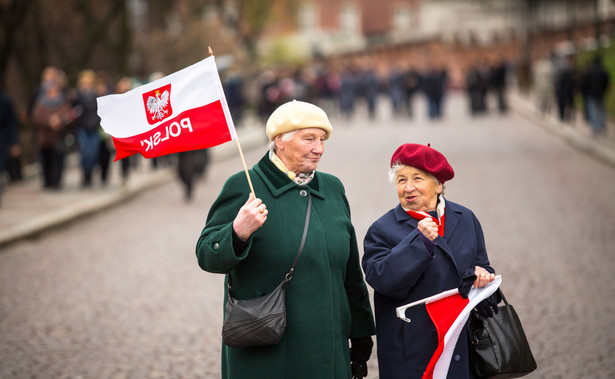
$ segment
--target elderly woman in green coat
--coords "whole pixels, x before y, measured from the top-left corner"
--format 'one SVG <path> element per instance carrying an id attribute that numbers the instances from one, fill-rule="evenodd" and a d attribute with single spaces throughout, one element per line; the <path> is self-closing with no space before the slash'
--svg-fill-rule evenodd
<path id="1" fill-rule="evenodd" d="M 244 173 L 238 173 L 228 179 L 210 210 L 196 249 L 199 266 L 206 271 L 227 274 L 232 281 L 232 295 L 238 299 L 251 299 L 271 293 L 281 282 L 296 257 L 303 232 L 308 197 L 312 197 L 311 214 L 306 242 L 286 294 L 287 328 L 280 342 L 274 345 L 242 348 L 222 346 L 222 378 L 361 378 L 367 375 L 367 361 L 371 354 L 375 329 L 368 293 L 361 271 L 357 243 L 344 188 L 338 178 L 315 170 L 324 151 L 324 141 L 330 136 L 332 128 L 325 112 L 315 105 L 299 101 L 293 101 L 282 105 L 271 114 L 266 126 L 266 133 L 270 141 L 270 149 L 249 172 L 256 197 L 249 191 L 249 184 Z"/>

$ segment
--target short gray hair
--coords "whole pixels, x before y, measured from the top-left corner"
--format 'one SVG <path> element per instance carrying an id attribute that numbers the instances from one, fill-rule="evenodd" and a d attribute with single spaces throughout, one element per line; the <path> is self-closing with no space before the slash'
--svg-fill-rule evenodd
<path id="1" fill-rule="evenodd" d="M 283 133 L 280 136 L 282 140 L 282 141 L 286 142 L 290 140 L 298 130 L 293 130 L 295 131 L 291 131 Z M 273 140 L 269 142 L 268 146 L 269 150 L 275 152 L 276 145 L 275 142 L 275 137 Z"/>

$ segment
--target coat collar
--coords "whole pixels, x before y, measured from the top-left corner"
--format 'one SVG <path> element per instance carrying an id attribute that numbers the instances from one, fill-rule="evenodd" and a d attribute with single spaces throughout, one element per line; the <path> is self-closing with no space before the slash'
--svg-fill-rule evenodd
<path id="1" fill-rule="evenodd" d="M 279 169 L 275 165 L 269 158 L 269 154 L 268 151 L 254 167 L 253 165 L 253 170 L 262 180 L 274 197 L 278 197 L 292 189 L 303 188 L 310 190 L 311 194 L 324 199 L 324 195 L 321 191 L 320 179 L 320 175 L 318 171 L 316 172 L 314 177 L 308 185 L 304 186 L 298 185 Z"/>

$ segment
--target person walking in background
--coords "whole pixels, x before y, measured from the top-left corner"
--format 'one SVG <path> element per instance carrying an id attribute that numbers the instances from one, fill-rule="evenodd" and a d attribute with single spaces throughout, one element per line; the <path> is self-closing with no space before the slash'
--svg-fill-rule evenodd
<path id="1" fill-rule="evenodd" d="M 196 252 L 199 266 L 205 271 L 226 274 L 234 298 L 250 299 L 271 293 L 282 280 L 297 255 L 306 216 L 306 207 L 311 203 L 311 213 L 304 248 L 286 292 L 287 327 L 282 339 L 275 345 L 241 348 L 222 346 L 222 378 L 362 378 L 367 376 L 367 362 L 371 354 L 375 330 L 369 297 L 360 267 L 358 246 L 343 185 L 336 177 L 316 170 L 332 128 L 326 113 L 315 105 L 299 101 L 291 101 L 280 106 L 271 115 L 265 125 L 271 148 L 249 172 L 257 198 L 250 192 L 246 174 L 241 172 L 229 178 L 208 213 L 206 224 L 197 243 Z"/>
<path id="2" fill-rule="evenodd" d="M 340 99 L 343 80 L 339 70 L 336 65 L 332 65 L 325 68 L 319 75 L 322 82 L 322 92 L 320 97 L 320 101 L 324 109 L 330 115 L 336 116 L 340 114 L 341 110 L 340 107 L 341 103 Z"/>
<path id="3" fill-rule="evenodd" d="M 241 125 L 242 119 L 244 115 L 244 111 L 246 106 L 246 99 L 244 93 L 244 77 L 237 68 L 230 68 L 228 72 L 225 76 L 225 80 L 223 82 L 223 87 L 224 91 L 232 118 L 235 125 Z"/>
<path id="4" fill-rule="evenodd" d="M 79 150 L 81 159 L 82 179 L 81 186 L 85 188 L 92 186 L 92 176 L 94 169 L 99 164 L 100 135 L 99 137 L 100 119 L 97 113 L 96 90 L 97 79 L 95 71 L 89 70 L 85 70 L 79 73 L 77 84 L 76 93 L 75 106 L 79 115 L 76 121 L 75 132 L 79 145 Z"/>
<path id="5" fill-rule="evenodd" d="M 188 202 L 192 200 L 195 180 L 198 178 L 204 177 L 206 173 L 209 160 L 209 149 L 202 149 L 200 150 L 194 150 L 181 152 L 177 154 L 177 170 L 178 176 L 184 188 L 184 199 Z"/>
<path id="6" fill-rule="evenodd" d="M 610 83 L 609 75 L 602 63 L 601 57 L 597 55 L 590 64 L 583 76 L 582 83 L 582 92 L 585 97 L 584 100 L 586 104 L 587 113 L 590 123 L 593 136 L 597 136 L 606 132 L 606 117 L 605 96 Z"/>
<path id="7" fill-rule="evenodd" d="M 12 102 L 8 95 L 0 91 L 0 207 L 2 203 L 2 197 L 5 185 L 5 174 L 6 162 L 10 156 L 17 157 L 21 152 L 21 146 L 19 142 L 19 129 Z"/>
<path id="8" fill-rule="evenodd" d="M 4 173 L 8 174 L 8 182 L 17 182 L 23 180 L 22 167 L 22 159 L 23 149 L 20 140 L 20 129 L 21 125 L 20 121 L 15 113 L 15 109 L 11 97 L 6 93 L 0 91 L 0 198 L 2 189 L 2 180 Z"/>
<path id="9" fill-rule="evenodd" d="M 192 200 L 194 183 L 195 169 L 195 151 L 185 151 L 177 153 L 177 170 L 178 176 L 184 188 L 184 197 L 186 201 Z"/>
<path id="10" fill-rule="evenodd" d="M 392 154 L 388 179 L 396 186 L 399 204 L 374 222 L 368 230 L 364 240 L 364 252 L 362 263 L 367 283 L 374 289 L 374 301 L 377 331 L 377 344 L 379 375 L 380 379 L 421 378 L 438 346 L 438 335 L 424 305 L 406 309 L 406 316 L 413 321 L 408 325 L 396 316 L 397 307 L 452 289 L 458 288 L 462 296 L 467 298 L 471 286 L 482 287 L 495 279 L 494 270 L 489 263 L 482 229 L 478 220 L 471 210 L 443 198 L 444 183 L 454 177 L 454 172 L 444 155 L 431 147 L 417 144 L 403 144 Z M 471 377 L 469 363 L 467 335 L 462 332 L 455 347 L 447 378 L 462 379 Z M 480 314 L 490 318 L 497 311 L 498 295 L 494 294 L 476 306 Z"/>
<path id="11" fill-rule="evenodd" d="M 267 69 L 261 73 L 259 78 L 260 94 L 258 110 L 259 117 L 263 120 L 265 120 L 277 106 L 280 98 L 280 93 L 277 73 L 271 69 Z"/>
<path id="12" fill-rule="evenodd" d="M 561 59 L 556 71 L 555 80 L 555 95 L 557 103 L 559 117 L 562 122 L 571 122 L 574 108 L 574 99 L 578 86 L 578 80 L 572 57 L 566 57 Z"/>
<path id="13" fill-rule="evenodd" d="M 369 119 L 374 120 L 376 116 L 376 112 L 379 90 L 379 79 L 371 62 L 366 62 L 365 67 L 360 73 L 359 86 L 359 90 L 365 98 Z"/>
<path id="14" fill-rule="evenodd" d="M 532 77 L 533 89 L 537 99 L 537 105 L 540 112 L 543 116 L 550 113 L 552 106 L 555 89 L 554 88 L 555 77 L 553 63 L 547 56 L 543 56 L 535 62 L 532 71 Z"/>
<path id="15" fill-rule="evenodd" d="M 436 120 L 442 118 L 442 105 L 446 89 L 448 79 L 448 75 L 446 69 L 435 67 L 431 67 L 424 76 L 423 85 L 423 90 L 427 99 L 428 111 L 428 115 L 431 120 Z"/>
<path id="16" fill-rule="evenodd" d="M 355 70 L 349 66 L 346 66 L 340 75 L 339 102 L 339 108 L 342 115 L 347 118 L 350 118 L 354 115 L 356 98 L 358 90 L 360 78 L 358 76 Z"/>
<path id="17" fill-rule="evenodd" d="M 56 190 L 61 188 L 61 183 L 64 167 L 64 161 L 66 153 L 64 138 L 67 134 L 69 124 L 74 121 L 77 115 L 73 109 L 64 91 L 65 79 L 62 71 L 58 70 L 56 77 L 44 77 L 39 94 L 34 102 L 31 115 L 31 122 L 34 129 L 37 149 L 42 168 L 44 189 Z"/>
<path id="18" fill-rule="evenodd" d="M 405 101 L 405 107 L 407 111 L 407 117 L 412 118 L 414 113 L 413 110 L 413 98 L 415 94 L 419 89 L 421 85 L 421 78 L 418 72 L 415 68 L 411 66 L 403 75 L 403 86 L 405 93 L 404 99 Z"/>
<path id="19" fill-rule="evenodd" d="M 486 113 L 486 96 L 488 85 L 487 78 L 483 77 L 483 72 L 479 69 L 478 65 L 471 65 L 466 71 L 465 81 L 467 94 L 468 94 L 470 113 L 473 116 L 481 115 Z"/>
<path id="20" fill-rule="evenodd" d="M 490 73 L 489 77 L 490 85 L 494 92 L 495 92 L 498 110 L 500 114 L 504 114 L 508 111 L 508 106 L 506 96 L 507 83 L 508 65 L 507 61 L 503 57 L 499 57 L 498 61 L 493 64 L 490 69 Z"/>
<path id="21" fill-rule="evenodd" d="M 405 98 L 406 94 L 404 84 L 404 73 L 398 66 L 394 65 L 389 71 L 387 88 L 392 110 L 394 117 L 398 117 L 402 115 L 402 111 L 406 105 L 406 100 Z"/>

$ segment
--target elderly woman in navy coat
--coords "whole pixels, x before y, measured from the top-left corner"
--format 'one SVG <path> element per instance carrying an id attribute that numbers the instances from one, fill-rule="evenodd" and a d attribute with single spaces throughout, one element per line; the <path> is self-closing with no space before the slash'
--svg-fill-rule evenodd
<path id="1" fill-rule="evenodd" d="M 443 198 L 444 182 L 453 178 L 454 171 L 444 156 L 431 147 L 417 144 L 404 144 L 397 149 L 391 159 L 390 179 L 396 186 L 400 204 L 385 214 L 371 225 L 364 240 L 364 253 L 362 264 L 368 284 L 373 287 L 377 330 L 377 345 L 380 379 L 421 378 L 438 344 L 437 332 L 428 315 L 424 306 L 410 307 L 405 315 L 413 321 L 408 324 L 395 316 L 397 307 L 458 287 L 465 298 L 471 286 L 482 287 L 495 279 L 494 270 L 490 265 L 480 224 L 471 210 Z M 447 378 L 471 378 L 468 359 L 467 336 L 462 332 L 455 349 Z M 487 317 L 497 311 L 497 297 L 493 296 L 479 304 L 478 310 Z"/>

